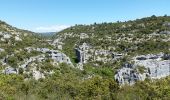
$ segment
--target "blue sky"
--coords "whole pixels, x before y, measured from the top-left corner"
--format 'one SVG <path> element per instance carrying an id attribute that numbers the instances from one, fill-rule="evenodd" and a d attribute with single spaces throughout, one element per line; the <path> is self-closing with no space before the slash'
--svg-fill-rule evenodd
<path id="1" fill-rule="evenodd" d="M 19 28 L 21 28 L 39 32 L 52 31 L 58 31 L 71 25 L 80 24 L 91 24 L 95 22 L 99 23 L 104 22 L 114 22 L 119 20 L 123 21 L 127 20 L 131 20 L 148 16 L 155 15 L 159 16 L 165 14 L 170 15 L 170 0 L 0 0 L 0 20 L 6 21 L 8 23 Z"/>

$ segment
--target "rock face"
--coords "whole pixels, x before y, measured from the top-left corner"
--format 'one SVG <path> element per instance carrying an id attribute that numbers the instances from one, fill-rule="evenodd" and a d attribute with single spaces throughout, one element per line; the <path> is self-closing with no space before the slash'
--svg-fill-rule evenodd
<path id="1" fill-rule="evenodd" d="M 33 48 L 29 47 L 25 49 L 29 52 L 33 50 L 48 54 L 49 57 L 52 57 L 50 58 L 57 62 L 61 63 L 65 63 L 70 65 L 73 66 L 73 65 L 69 57 L 65 55 L 65 54 L 61 52 L 56 50 L 52 50 L 47 48 Z"/>
<path id="2" fill-rule="evenodd" d="M 133 58 L 134 64 L 132 65 L 125 65 L 120 69 L 118 70 L 116 76 L 115 74 L 115 79 L 119 84 L 123 84 L 127 83 L 128 84 L 132 84 L 139 80 L 145 80 L 146 78 L 155 79 L 159 79 L 170 75 L 170 55 L 161 53 L 160 54 L 154 55 L 153 54 L 145 55 L 138 56 Z"/>
<path id="3" fill-rule="evenodd" d="M 138 73 L 134 70 L 134 66 L 130 64 L 126 63 L 128 64 L 124 64 L 123 67 L 124 68 L 119 69 L 116 74 L 115 76 L 115 80 L 120 84 L 122 85 L 126 84 L 130 84 L 131 85 L 135 83 L 135 82 L 139 80 L 143 80 L 147 77 L 145 76 L 147 75 Z"/>
<path id="4" fill-rule="evenodd" d="M 80 45 L 76 48 L 75 49 L 78 63 L 77 65 L 78 67 L 82 66 L 87 63 L 90 62 L 94 62 L 95 64 L 95 66 L 99 66 L 98 63 L 100 62 L 104 63 L 104 64 L 113 62 L 123 57 L 126 54 L 122 54 L 120 53 L 114 52 L 108 49 L 104 49 L 99 47 L 100 48 L 96 48 L 87 44 L 88 43 L 82 43 L 84 44 Z"/>
<path id="5" fill-rule="evenodd" d="M 78 62 L 84 64 L 82 63 L 87 63 L 88 59 L 89 61 L 90 55 L 89 56 L 88 52 L 90 48 L 90 46 L 85 43 L 83 43 L 83 44 L 79 46 L 79 47 L 74 50 L 76 50 L 76 54 L 78 61 Z"/>
<path id="6" fill-rule="evenodd" d="M 69 57 L 64 54 L 65 53 L 58 52 L 54 50 L 55 51 L 52 50 L 50 54 L 52 58 L 53 59 L 59 62 L 60 63 L 66 63 L 72 66 L 73 66 L 73 65 Z"/>
<path id="7" fill-rule="evenodd" d="M 160 54 L 154 55 L 147 55 L 142 57 L 146 58 L 141 60 L 138 58 L 141 56 L 137 57 L 134 58 L 135 64 L 136 65 L 144 66 L 145 68 L 149 69 L 149 74 L 152 79 L 157 79 L 168 76 L 169 74 L 170 76 L 170 58 L 169 60 L 170 55 L 165 54 L 161 53 Z"/>

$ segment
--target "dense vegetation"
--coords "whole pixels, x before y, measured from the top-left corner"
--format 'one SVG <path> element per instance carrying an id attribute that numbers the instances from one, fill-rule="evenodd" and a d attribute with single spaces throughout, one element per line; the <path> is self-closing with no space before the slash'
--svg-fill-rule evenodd
<path id="1" fill-rule="evenodd" d="M 155 80 L 154 82 L 147 80 L 143 82 L 139 82 L 132 86 L 128 86 L 128 85 L 121 87 L 120 88 L 116 82 L 115 82 L 113 78 L 109 78 L 109 76 L 103 77 L 96 75 L 95 77 L 87 78 L 83 78 L 81 77 L 88 75 L 80 71 L 67 66 L 65 64 L 61 64 L 61 65 L 57 67 L 54 74 L 44 79 L 39 79 L 38 81 L 33 79 L 29 80 L 24 80 L 23 76 L 21 75 L 0 75 L 0 99 L 4 100 L 5 99 L 11 100 L 16 99 L 16 100 L 20 99 L 29 100 L 48 100 L 65 99 L 88 100 L 86 99 L 109 100 L 111 99 L 116 100 L 145 100 L 162 99 L 167 100 L 170 96 L 170 85 L 169 87 L 170 78 L 168 77 L 164 79 L 159 80 Z"/>

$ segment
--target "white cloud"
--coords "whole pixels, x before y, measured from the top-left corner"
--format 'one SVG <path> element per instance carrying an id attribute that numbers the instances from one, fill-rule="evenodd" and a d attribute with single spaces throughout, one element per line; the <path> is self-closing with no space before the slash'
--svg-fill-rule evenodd
<path id="1" fill-rule="evenodd" d="M 52 26 L 44 26 L 38 27 L 34 30 L 37 32 L 58 32 L 71 26 L 67 25 L 54 25 Z"/>

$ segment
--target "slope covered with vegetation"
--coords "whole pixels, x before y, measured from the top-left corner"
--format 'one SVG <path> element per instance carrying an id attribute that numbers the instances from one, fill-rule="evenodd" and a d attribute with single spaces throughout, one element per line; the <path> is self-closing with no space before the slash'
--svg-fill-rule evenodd
<path id="1" fill-rule="evenodd" d="M 54 38 L 58 40 L 62 42 L 63 50 L 72 60 L 72 61 L 76 63 L 77 59 L 76 61 L 75 49 L 78 46 L 84 44 L 82 43 L 86 43 L 93 47 L 93 50 L 100 50 L 102 49 L 107 50 L 110 52 L 117 52 L 126 55 L 120 62 L 124 62 L 129 60 L 132 57 L 138 55 L 147 54 L 151 53 L 154 54 L 162 52 L 165 53 L 169 53 L 170 43 L 169 45 L 169 40 L 170 34 L 169 36 L 170 25 L 169 27 L 170 17 L 168 16 L 163 16 L 157 17 L 153 15 L 153 16 L 140 19 L 135 19 L 137 20 L 131 21 L 121 22 L 119 21 L 115 23 L 103 23 L 99 24 L 95 23 L 91 25 L 79 25 L 73 26 L 58 33 Z M 97 62 L 102 66 L 108 66 L 108 67 L 112 66 L 117 65 L 112 63 L 110 64 L 108 63 L 104 64 L 101 62 Z M 81 38 L 81 33 L 85 33 L 88 37 L 89 38 Z M 91 63 L 96 63 L 95 61 L 89 60 L 88 64 Z"/>
<path id="2" fill-rule="evenodd" d="M 57 69 L 56 68 L 55 74 L 45 79 L 38 80 L 29 80 L 25 81 L 23 77 L 20 75 L 11 75 L 3 76 L 5 75 L 0 75 L 1 80 L 0 83 L 0 95 L 1 99 L 5 100 L 6 99 L 11 100 L 16 99 L 16 100 L 20 99 L 35 100 L 54 100 L 58 99 L 83 100 L 88 100 L 86 99 L 95 100 L 135 100 L 133 99 L 142 100 L 151 100 L 156 99 L 165 100 L 169 99 L 170 95 L 169 91 L 170 89 L 169 83 L 170 81 L 169 77 L 165 78 L 166 79 L 157 80 L 153 82 L 147 80 L 143 82 L 139 82 L 132 86 L 126 85 L 122 87 L 119 87 L 117 83 L 111 78 L 105 77 L 107 78 L 103 78 L 100 76 L 96 76 L 92 78 L 84 79 L 82 79 L 83 74 L 79 71 L 68 67 L 69 66 L 60 65 L 61 67 Z M 58 72 L 63 72 L 61 73 Z"/>
<path id="3" fill-rule="evenodd" d="M 116 48 L 116 51 L 125 52 L 134 54 L 136 53 L 141 54 L 143 53 L 154 52 L 150 50 L 154 50 L 156 52 L 164 51 L 168 45 L 167 42 L 161 40 L 163 39 L 167 39 L 169 35 L 165 33 L 164 35 L 162 31 L 169 31 L 170 29 L 169 25 L 166 25 L 166 23 L 170 22 L 170 17 L 165 15 L 166 16 L 157 17 L 153 15 L 153 16 L 135 20 L 134 21 L 120 22 L 119 21 L 115 23 L 105 23 L 97 24 L 95 23 L 91 25 L 79 25 L 73 26 L 60 32 L 61 33 L 56 34 L 56 37 L 61 37 L 61 41 L 65 42 L 64 43 L 64 50 L 69 54 L 70 52 L 74 52 L 73 49 L 75 46 L 75 44 L 80 44 L 84 42 L 86 42 L 93 46 L 101 48 L 107 48 L 112 46 Z M 89 35 L 89 38 L 84 39 L 80 39 L 80 33 L 85 33 Z M 153 33 L 158 34 L 155 37 Z M 135 47 L 136 48 L 138 49 L 136 51 Z M 160 45 L 162 46 L 164 47 L 160 47 Z M 128 50 L 128 51 L 125 50 L 129 49 Z M 160 44 L 157 43 L 159 42 Z"/>
<path id="4" fill-rule="evenodd" d="M 32 73 L 27 74 L 23 73 L 23 69 L 20 69 L 19 74 L 8 74 L 0 73 L 0 99 L 5 100 L 46 100 L 67 99 L 72 100 L 134 100 L 138 100 L 169 99 L 170 95 L 170 85 L 169 87 L 170 78 L 168 77 L 157 80 L 152 81 L 148 79 L 144 81 L 140 82 L 140 81 L 131 86 L 127 85 L 121 86 L 115 81 L 114 76 L 117 69 L 130 60 L 130 58 L 136 55 L 154 53 L 156 54 L 161 52 L 168 53 L 170 48 L 169 40 L 170 36 L 168 32 L 170 29 L 170 17 L 166 16 L 160 17 L 153 16 L 145 18 L 139 19 L 132 21 L 111 23 L 107 23 L 87 25 L 79 25 L 73 26 L 58 33 L 53 37 L 54 42 L 56 39 L 58 43 L 62 45 L 62 50 L 59 50 L 70 57 L 76 67 L 77 62 L 77 58 L 75 54 L 75 48 L 85 42 L 91 46 L 94 50 L 98 50 L 102 49 L 107 50 L 111 52 L 118 52 L 126 55 L 124 57 L 118 60 L 111 62 L 104 63 L 99 61 L 89 60 L 88 63 L 84 64 L 84 70 L 80 70 L 64 63 L 57 64 L 51 63 L 54 61 L 47 55 L 45 55 L 46 59 L 41 62 L 36 61 L 28 65 L 36 66 L 36 69 L 41 69 L 40 72 L 50 72 L 53 74 L 45 74 L 45 78 L 40 78 L 37 80 L 32 77 Z M 0 32 L 5 33 L 1 35 L 2 40 L 0 40 L 0 48 L 4 49 L 4 51 L 0 52 L 0 60 L 7 56 L 7 63 L 17 69 L 19 63 L 23 63 L 26 59 L 42 54 L 42 52 L 33 51 L 29 52 L 24 49 L 28 47 L 41 48 L 46 48 L 55 49 L 57 48 L 46 40 L 51 38 L 45 38 L 28 31 L 18 29 L 13 27 L 9 25 L 4 22 L 0 22 Z M 89 38 L 82 38 L 80 33 L 85 33 Z M 1 69 L 7 67 L 0 63 Z M 3 39 L 6 34 L 8 38 Z M 19 39 L 14 38 L 17 36 Z"/>

